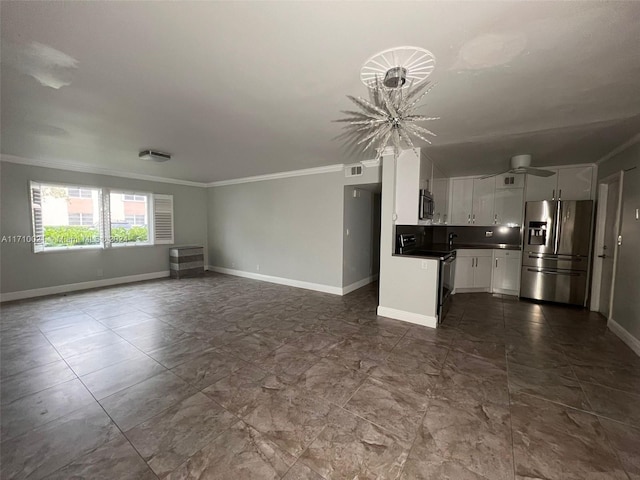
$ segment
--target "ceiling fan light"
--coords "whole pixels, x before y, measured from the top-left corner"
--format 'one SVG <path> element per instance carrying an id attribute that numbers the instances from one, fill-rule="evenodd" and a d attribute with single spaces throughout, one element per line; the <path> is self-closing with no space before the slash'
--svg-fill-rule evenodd
<path id="1" fill-rule="evenodd" d="M 531 154 L 519 154 L 521 155 L 516 155 L 511 158 L 511 169 L 518 169 L 524 167 L 530 167 L 532 158 Z"/>

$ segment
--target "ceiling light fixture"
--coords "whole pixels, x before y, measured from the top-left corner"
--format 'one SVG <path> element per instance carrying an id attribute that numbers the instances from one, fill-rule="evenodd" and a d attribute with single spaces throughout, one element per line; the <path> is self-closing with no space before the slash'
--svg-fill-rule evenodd
<path id="1" fill-rule="evenodd" d="M 139 153 L 139 158 L 145 160 L 151 160 L 157 162 L 166 162 L 172 158 L 171 154 L 163 152 L 152 150 L 144 150 Z"/>
<path id="2" fill-rule="evenodd" d="M 361 80 L 369 88 L 370 101 L 361 97 L 347 96 L 361 111 L 341 111 L 350 117 L 336 121 L 346 123 L 344 136 L 357 146 L 365 144 L 363 151 L 375 146 L 381 153 L 391 141 L 396 157 L 400 152 L 402 143 L 417 152 L 411 137 L 415 137 L 429 144 L 432 142 L 425 136 L 437 136 L 433 132 L 417 124 L 419 122 L 436 120 L 440 117 L 428 117 L 414 113 L 420 107 L 419 103 L 434 86 L 425 81 L 435 67 L 435 58 L 431 52 L 417 47 L 399 47 L 381 52 L 368 59 L 361 71 Z"/>

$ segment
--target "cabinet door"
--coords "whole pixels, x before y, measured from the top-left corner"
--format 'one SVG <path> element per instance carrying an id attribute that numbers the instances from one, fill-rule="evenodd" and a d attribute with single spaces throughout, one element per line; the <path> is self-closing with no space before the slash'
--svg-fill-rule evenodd
<path id="1" fill-rule="evenodd" d="M 475 257 L 462 257 L 458 256 L 456 260 L 455 275 L 455 288 L 473 288 L 474 286 Z"/>
<path id="2" fill-rule="evenodd" d="M 558 176 L 557 173 L 555 175 L 548 177 L 540 177 L 528 174 L 526 180 L 526 196 L 525 194 L 526 201 L 532 201 L 551 200 L 555 198 L 557 200 L 557 184 Z M 557 172 L 557 170 L 551 169 L 547 170 L 553 170 Z"/>
<path id="3" fill-rule="evenodd" d="M 483 288 L 490 289 L 492 280 L 492 256 L 487 256 L 485 257 L 476 257 L 476 265 L 474 275 L 474 287 L 479 288 Z"/>
<path id="4" fill-rule="evenodd" d="M 419 181 L 420 159 L 411 151 L 405 151 L 398 157 L 396 168 L 396 199 L 395 212 L 397 216 L 395 224 L 418 225 L 419 195 Z"/>
<path id="5" fill-rule="evenodd" d="M 495 208 L 494 223 L 501 225 L 505 225 L 518 226 L 522 225 L 523 217 L 524 191 L 520 188 L 515 188 L 511 189 L 496 189 L 495 196 Z"/>
<path id="6" fill-rule="evenodd" d="M 494 206 L 495 184 L 495 179 L 492 177 L 483 179 L 478 178 L 473 180 L 473 197 L 472 220 L 472 224 L 479 225 L 490 225 L 494 224 Z"/>
<path id="7" fill-rule="evenodd" d="M 558 170 L 558 191 L 559 199 L 564 200 L 587 200 L 591 199 L 591 189 L 592 183 L 593 167 L 589 166 L 585 167 L 578 167 L 562 168 Z"/>
<path id="8" fill-rule="evenodd" d="M 458 225 L 467 225 L 471 223 L 471 219 L 473 192 L 473 179 L 453 179 L 451 182 L 451 224 Z"/>
<path id="9" fill-rule="evenodd" d="M 448 187 L 449 181 L 445 178 L 438 178 L 433 180 L 433 194 L 435 210 L 434 211 L 433 224 L 443 224 L 447 223 L 448 205 Z"/>
<path id="10" fill-rule="evenodd" d="M 521 270 L 521 263 L 520 256 L 515 257 L 507 256 L 503 260 L 504 266 L 503 289 L 512 291 L 517 292 L 519 291 L 519 282 Z"/>

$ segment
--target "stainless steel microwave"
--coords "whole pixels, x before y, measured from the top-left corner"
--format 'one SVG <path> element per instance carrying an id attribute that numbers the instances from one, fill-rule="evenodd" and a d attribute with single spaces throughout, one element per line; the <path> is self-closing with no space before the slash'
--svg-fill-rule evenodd
<path id="1" fill-rule="evenodd" d="M 419 212 L 419 220 L 429 220 L 433 218 L 434 214 L 435 206 L 434 202 L 433 197 L 430 192 L 425 189 L 420 189 Z"/>

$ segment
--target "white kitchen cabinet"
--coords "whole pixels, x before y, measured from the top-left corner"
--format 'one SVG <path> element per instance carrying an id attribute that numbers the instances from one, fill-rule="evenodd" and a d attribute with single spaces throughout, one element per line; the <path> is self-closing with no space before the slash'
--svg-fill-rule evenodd
<path id="1" fill-rule="evenodd" d="M 451 210 L 450 214 L 451 224 L 456 225 L 466 225 L 471 224 L 471 214 L 473 203 L 473 178 L 456 178 L 451 180 L 451 199 L 450 206 Z"/>
<path id="2" fill-rule="evenodd" d="M 450 215 L 451 221 L 450 223 L 456 225 L 492 225 L 494 222 L 494 204 L 495 182 L 493 178 L 456 178 L 451 180 L 451 192 L 450 199 L 451 211 Z"/>
<path id="3" fill-rule="evenodd" d="M 521 265 L 521 252 L 513 250 L 494 250 L 493 255 L 493 269 L 492 292 L 518 296 L 519 292 Z"/>
<path id="4" fill-rule="evenodd" d="M 589 166 L 583 167 L 571 167 L 558 169 L 558 186 L 557 184 L 558 199 L 563 200 L 588 200 L 592 199 L 592 185 L 593 167 Z"/>
<path id="5" fill-rule="evenodd" d="M 586 166 L 549 168 L 543 167 L 557 173 L 549 177 L 539 177 L 531 175 L 527 175 L 526 184 L 526 201 L 557 200 L 587 200 L 592 199 L 592 188 L 593 166 Z"/>
<path id="6" fill-rule="evenodd" d="M 396 218 L 395 223 L 401 225 L 418 225 L 419 205 L 420 173 L 420 158 L 416 156 L 412 150 L 405 150 L 400 153 L 396 163 L 396 199 L 395 210 Z"/>
<path id="7" fill-rule="evenodd" d="M 448 223 L 448 210 L 449 200 L 448 196 L 449 192 L 449 180 L 446 178 L 433 178 L 433 189 L 432 193 L 434 201 L 434 216 L 432 222 L 434 224 L 444 224 Z"/>
<path id="8" fill-rule="evenodd" d="M 494 223 L 500 225 L 521 226 L 523 222 L 524 190 L 521 188 L 500 188 L 495 190 L 494 219 Z"/>
<path id="9" fill-rule="evenodd" d="M 473 207 L 471 212 L 473 225 L 490 225 L 494 224 L 494 207 L 495 185 L 495 180 L 492 176 L 488 178 L 479 178 L 473 179 Z"/>
<path id="10" fill-rule="evenodd" d="M 490 291 L 492 278 L 492 250 L 488 249 L 459 249 L 457 253 L 455 273 L 454 290 L 457 293 L 472 292 L 486 292 Z"/>

